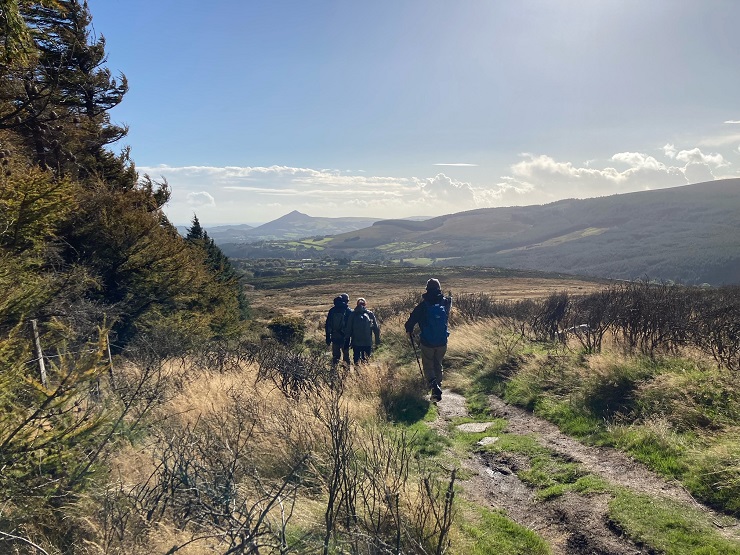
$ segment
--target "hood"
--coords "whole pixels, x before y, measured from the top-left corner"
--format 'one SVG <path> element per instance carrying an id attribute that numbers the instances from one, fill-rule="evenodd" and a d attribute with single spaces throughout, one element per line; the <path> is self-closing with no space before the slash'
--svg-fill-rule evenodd
<path id="1" fill-rule="evenodd" d="M 335 307 L 342 308 L 346 307 L 347 305 L 344 300 L 341 296 L 337 296 L 339 297 L 334 298 L 333 303 Z"/>
<path id="2" fill-rule="evenodd" d="M 423 299 L 430 302 L 434 304 L 441 302 L 444 298 L 443 293 L 439 290 L 432 290 L 422 294 Z"/>

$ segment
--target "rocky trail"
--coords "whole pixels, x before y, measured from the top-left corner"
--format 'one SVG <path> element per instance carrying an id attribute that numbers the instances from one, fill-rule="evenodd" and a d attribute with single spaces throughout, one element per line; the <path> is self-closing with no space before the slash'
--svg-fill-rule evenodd
<path id="1" fill-rule="evenodd" d="M 654 550 L 634 543 L 615 526 L 608 517 L 608 494 L 580 495 L 572 492 L 544 501 L 537 498 L 534 491 L 517 477 L 517 470 L 529 467 L 527 456 L 507 453 L 496 453 L 482 450 L 471 453 L 461 464 L 470 477 L 460 482 L 466 497 L 482 506 L 503 511 L 514 521 L 535 531 L 548 542 L 554 555 L 621 555 L 654 554 Z M 489 401 L 493 416 L 507 420 L 506 433 L 532 436 L 541 445 L 567 461 L 578 463 L 588 472 L 600 477 L 614 485 L 627 488 L 634 492 L 668 499 L 693 506 L 707 513 L 720 535 L 740 543 L 740 522 L 715 513 L 692 498 L 681 485 L 668 482 L 624 454 L 613 449 L 587 446 L 560 432 L 556 426 L 517 407 L 510 406 L 495 396 L 490 396 Z M 446 390 L 437 405 L 439 417 L 431 424 L 440 434 L 447 434 L 454 419 L 467 416 L 465 398 Z M 464 431 L 484 431 L 485 424 L 462 424 Z"/>

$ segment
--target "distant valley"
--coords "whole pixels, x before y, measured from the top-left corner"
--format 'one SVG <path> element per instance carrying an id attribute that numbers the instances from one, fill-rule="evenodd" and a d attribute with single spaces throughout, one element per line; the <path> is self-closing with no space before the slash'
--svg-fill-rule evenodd
<path id="1" fill-rule="evenodd" d="M 568 199 L 545 205 L 480 209 L 441 216 L 425 220 L 368 220 L 366 225 L 359 219 L 312 218 L 296 212 L 244 233 L 273 233 L 275 238 L 295 239 L 291 242 L 264 240 L 251 244 L 221 239 L 208 230 L 227 255 L 233 258 L 280 256 L 288 258 L 317 256 L 372 261 L 389 261 L 417 265 L 505 267 L 622 279 L 645 278 L 676 281 L 688 284 L 740 284 L 740 179 L 728 179 L 678 187 L 580 200 Z M 357 226 L 339 231 L 340 226 Z M 312 240 L 294 242 L 309 236 Z"/>

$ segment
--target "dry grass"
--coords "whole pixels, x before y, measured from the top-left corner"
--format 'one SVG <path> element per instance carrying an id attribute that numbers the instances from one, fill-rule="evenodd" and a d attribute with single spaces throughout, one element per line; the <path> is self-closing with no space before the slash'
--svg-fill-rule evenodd
<path id="1" fill-rule="evenodd" d="M 333 284 L 319 284 L 295 288 L 288 288 L 276 290 L 253 290 L 247 293 L 252 307 L 269 318 L 276 315 L 299 316 L 310 319 L 325 317 L 327 311 L 331 308 L 333 299 L 341 293 L 347 293 L 350 297 L 350 307 L 353 307 L 357 298 L 364 297 L 367 301 L 370 311 L 375 307 L 388 304 L 391 300 L 400 299 L 410 293 L 416 293 L 420 297 L 424 290 L 425 283 L 411 283 L 402 280 L 377 282 L 339 279 Z M 455 293 L 482 293 L 492 295 L 498 300 L 510 301 L 545 297 L 554 292 L 567 291 L 574 294 L 584 294 L 601 290 L 605 285 L 574 279 L 520 278 L 492 278 L 454 278 L 442 282 L 443 291 Z"/>
<path id="2" fill-rule="evenodd" d="M 210 426 L 222 421 L 228 428 L 236 407 L 248 408 L 251 414 L 259 415 L 257 432 L 249 440 L 250 458 L 258 462 L 265 475 L 281 472 L 296 452 L 310 452 L 320 458 L 325 457 L 331 438 L 320 416 L 324 399 L 315 398 L 288 399 L 271 382 L 258 380 L 258 367 L 245 363 L 236 371 L 219 372 L 197 366 L 191 361 L 173 361 L 162 369 L 163 387 L 155 421 L 162 430 L 184 430 L 208 422 Z M 341 403 L 355 426 L 355 442 L 366 445 L 385 426 L 382 393 L 397 388 L 404 388 L 418 378 L 418 370 L 403 329 L 408 313 L 387 317 L 381 328 L 382 345 L 369 364 L 349 370 Z M 423 283 L 411 288 L 407 283 L 365 283 L 346 281 L 333 284 L 264 291 L 254 290 L 249 293 L 252 306 L 263 320 L 277 315 L 302 317 L 307 323 L 306 345 L 323 346 L 325 317 L 335 295 L 346 291 L 353 300 L 360 296 L 366 297 L 370 309 L 423 291 Z M 446 290 L 493 294 L 499 299 L 516 299 L 545 296 L 554 291 L 570 290 L 582 292 L 599 286 L 585 282 L 526 278 L 518 279 L 491 279 L 451 280 L 443 285 Z M 448 387 L 465 378 L 454 370 L 487 353 L 498 352 L 505 333 L 492 321 L 458 324 L 451 331 L 448 353 Z M 156 468 L 156 451 L 162 447 L 149 440 L 122 448 L 113 462 L 113 479 L 126 489 L 145 482 Z M 147 539 L 128 547 L 130 553 L 165 552 L 174 545 L 184 543 L 190 537 L 164 521 L 155 525 Z M 320 529 L 326 507 L 317 490 L 304 493 L 298 501 L 292 523 L 299 530 L 308 531 Z M 178 552 L 185 555 L 223 552 L 223 547 L 215 538 L 194 543 Z M 416 497 L 410 483 L 404 502 L 412 506 Z M 135 375 L 136 369 L 130 368 L 125 371 Z"/>

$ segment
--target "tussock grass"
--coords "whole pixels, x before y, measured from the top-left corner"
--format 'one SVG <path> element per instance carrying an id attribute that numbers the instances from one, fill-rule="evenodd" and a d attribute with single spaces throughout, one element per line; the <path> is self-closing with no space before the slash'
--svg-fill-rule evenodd
<path id="1" fill-rule="evenodd" d="M 690 445 L 696 444 L 697 438 L 692 435 L 687 435 L 676 432 L 669 421 L 661 417 L 656 417 L 645 421 L 639 425 L 615 426 L 611 429 L 610 435 L 615 446 L 627 452 L 635 458 L 665 477 L 670 478 L 681 479 L 688 467 L 688 458 L 690 454 Z"/>
<path id="2" fill-rule="evenodd" d="M 686 479 L 687 485 L 694 493 L 714 506 L 723 508 L 733 514 L 740 516 L 740 427 L 736 427 L 728 432 L 724 437 L 717 438 L 711 445 L 704 449 L 697 450 L 689 463 L 690 467 Z"/>
<path id="3" fill-rule="evenodd" d="M 502 513 L 470 506 L 461 511 L 460 524 L 455 543 L 459 546 L 453 553 L 472 555 L 489 555 L 494 553 L 504 555 L 548 555 L 552 552 L 546 542 L 531 530 L 512 521 Z"/>
<path id="4" fill-rule="evenodd" d="M 623 530 L 636 542 L 648 545 L 660 552 L 675 555 L 740 555 L 740 548 L 737 544 L 721 538 L 714 531 L 705 514 L 698 510 L 681 505 L 667 499 L 656 499 L 648 496 L 635 494 L 620 488 L 609 504 L 609 515 L 615 526 Z"/>
<path id="5" fill-rule="evenodd" d="M 650 358 L 613 352 L 586 354 L 572 350 L 552 349 L 546 344 L 527 343 L 507 358 L 501 350 L 474 359 L 459 371 L 467 377 L 461 381 L 477 413 L 485 415 L 485 396 L 494 393 L 555 423 L 566 433 L 592 444 L 614 446 L 628 453 L 665 477 L 680 480 L 699 499 L 716 508 L 734 515 L 740 515 L 740 507 L 736 501 L 740 496 L 740 441 L 736 425 L 740 415 L 740 390 L 738 377 L 703 360 L 674 357 Z M 482 347 L 482 339 L 465 343 Z M 488 331 L 488 337 L 494 337 L 499 331 Z M 474 326 L 486 326 L 482 321 Z"/>

